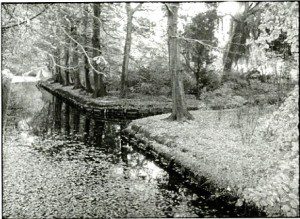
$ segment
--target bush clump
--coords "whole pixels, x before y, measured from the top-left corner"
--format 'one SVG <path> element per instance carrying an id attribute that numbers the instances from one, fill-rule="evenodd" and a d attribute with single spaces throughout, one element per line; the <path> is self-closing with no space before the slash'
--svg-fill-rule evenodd
<path id="1" fill-rule="evenodd" d="M 294 85 L 291 81 L 285 80 L 281 80 L 280 78 L 276 78 L 276 76 L 265 76 L 259 75 L 256 71 L 255 75 L 250 72 L 249 74 L 243 74 L 233 73 L 226 77 L 226 80 L 223 80 L 222 84 L 216 89 L 208 90 L 201 95 L 201 100 L 202 100 L 213 109 L 223 109 L 241 107 L 244 105 L 253 106 L 257 106 L 281 104 L 285 99 L 290 91 L 293 89 Z"/>
<path id="2" fill-rule="evenodd" d="M 244 193 L 244 197 L 246 200 L 255 202 L 258 206 L 266 210 L 269 216 L 276 216 L 299 217 L 299 149 L 298 110 L 299 112 L 298 103 L 298 87 L 296 87 L 281 107 L 270 116 L 266 118 L 261 118 L 261 125 L 256 133 L 256 138 L 258 139 L 262 137 L 276 150 L 282 151 L 282 159 L 278 161 L 271 174 L 270 177 L 261 179 L 255 188 L 247 188 Z"/>

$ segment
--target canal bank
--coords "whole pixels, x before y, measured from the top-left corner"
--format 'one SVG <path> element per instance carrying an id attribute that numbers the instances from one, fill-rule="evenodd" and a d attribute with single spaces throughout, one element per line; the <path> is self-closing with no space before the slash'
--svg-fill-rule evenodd
<path id="1" fill-rule="evenodd" d="M 125 99 L 120 99 L 119 97 L 110 95 L 106 97 L 100 98 L 92 98 L 90 94 L 78 89 L 73 89 L 73 86 L 63 86 L 50 80 L 46 81 L 39 82 L 37 86 L 49 92 L 54 95 L 59 97 L 70 104 L 79 108 L 89 115 L 99 116 L 99 118 L 112 119 L 134 119 L 171 112 L 172 110 L 172 103 L 171 99 L 164 97 L 160 100 L 156 99 L 143 99 L 143 97 L 139 98 Z M 187 99 L 188 110 L 198 110 L 198 104 L 195 99 Z"/>
<path id="2" fill-rule="evenodd" d="M 230 195 L 237 206 L 253 205 L 270 216 L 299 217 L 299 169 L 298 94 L 298 88 L 296 88 L 279 108 L 266 110 L 260 108 L 214 111 L 216 110 L 197 111 L 191 112 L 196 120 L 182 123 L 166 121 L 167 115 L 160 115 L 134 120 L 127 128 L 125 132 L 134 138 L 138 148 L 150 154 L 168 165 L 172 164 L 178 172 L 197 184 L 204 189 L 215 194 Z"/>
<path id="3" fill-rule="evenodd" d="M 279 114 L 273 106 L 265 108 L 245 108 L 229 110 L 209 110 L 192 112 L 197 120 L 186 123 L 169 122 L 164 120 L 168 115 L 160 115 L 134 120 L 124 132 L 133 139 L 132 144 L 145 153 L 151 154 L 160 163 L 165 163 L 167 167 L 172 163 L 181 175 L 187 175 L 188 180 L 202 186 L 203 189 L 219 197 L 227 197 L 239 207 L 254 206 L 271 216 L 292 216 L 299 215 L 299 207 L 297 175 L 297 157 L 288 155 L 287 150 L 281 150 L 286 141 L 293 145 L 298 144 L 298 138 L 277 135 L 281 141 L 271 140 L 266 140 L 264 136 L 270 132 L 270 121 L 277 121 L 278 118 L 271 114 L 275 111 L 275 116 Z M 139 104 L 127 100 L 123 103 L 118 101 L 107 103 L 105 99 L 92 100 L 88 99 L 88 102 L 95 102 L 103 108 L 114 106 L 124 113 L 112 113 L 110 117 L 128 118 L 135 119 L 171 111 L 171 102 L 159 103 L 155 102 L 150 104 L 146 102 Z M 285 103 L 279 110 L 284 111 L 283 115 L 297 115 L 297 107 L 288 108 L 297 105 L 297 90 L 292 93 L 288 107 Z M 298 118 L 292 117 L 280 124 L 284 127 L 290 128 L 281 132 L 285 133 L 292 130 L 295 136 Z M 54 85 L 53 91 L 60 95 L 65 92 L 76 97 L 81 96 L 69 87 L 63 87 L 59 85 Z M 282 170 L 281 166 L 291 166 L 282 158 L 288 156 L 287 162 L 291 162 L 293 177 L 286 176 L 287 170 Z M 129 108 L 138 113 L 131 117 L 125 116 L 124 112 L 130 112 Z M 295 145 L 293 151 L 299 150 Z M 49 89 L 52 85 L 47 85 L 49 93 Z M 95 111 L 89 111 L 96 115 Z M 86 101 L 86 96 L 82 96 Z M 160 162 L 161 157 L 164 161 Z"/>
<path id="4" fill-rule="evenodd" d="M 130 120 L 124 121 L 113 121 L 91 117 L 83 111 L 75 107 L 43 90 L 38 90 L 34 84 L 19 84 L 12 89 L 12 96 L 15 101 L 10 101 L 7 124 L 3 144 L 3 217 L 8 218 L 89 218 L 144 217 L 234 217 L 261 216 L 255 212 L 248 212 L 234 206 L 234 204 L 221 199 L 216 200 L 213 195 L 201 190 L 195 192 L 170 168 L 160 168 L 159 163 L 151 157 L 137 151 L 125 135 L 121 131 Z"/>

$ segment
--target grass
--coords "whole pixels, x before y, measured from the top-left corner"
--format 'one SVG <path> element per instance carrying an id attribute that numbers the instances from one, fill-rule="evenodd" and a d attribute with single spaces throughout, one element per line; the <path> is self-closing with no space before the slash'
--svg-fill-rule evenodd
<path id="1" fill-rule="evenodd" d="M 236 189 L 240 188 L 253 187 L 258 181 L 262 177 L 266 174 L 276 159 L 280 154 L 273 150 L 267 143 L 262 141 L 260 145 L 246 145 L 245 138 L 241 134 L 249 129 L 253 129 L 253 123 L 248 126 L 239 126 L 238 122 L 244 123 L 248 121 L 238 121 L 238 110 L 228 110 L 218 111 L 210 110 L 200 111 L 191 112 L 196 119 L 193 121 L 179 123 L 177 122 L 169 122 L 163 119 L 168 115 L 160 115 L 141 119 L 133 121 L 131 125 L 135 130 L 139 129 L 141 133 L 147 133 L 150 139 L 159 141 L 160 145 L 158 150 L 166 150 L 186 165 L 192 167 L 193 171 L 198 174 L 206 176 L 222 187 Z M 252 123 L 256 122 L 259 116 L 257 115 L 258 109 L 253 109 L 249 113 L 252 118 Z M 271 162 L 263 162 L 267 160 Z"/>
<path id="2" fill-rule="evenodd" d="M 185 122 L 171 122 L 165 119 L 168 115 L 159 115 L 133 121 L 127 129 L 136 131 L 140 136 L 145 137 L 152 141 L 156 142 L 153 146 L 155 150 L 173 157 L 175 161 L 189 169 L 197 175 L 206 177 L 215 187 L 225 189 L 240 197 L 242 201 L 251 202 L 263 209 L 271 216 L 299 216 L 299 198 L 299 194 L 296 189 L 297 185 L 297 172 L 299 156 L 296 155 L 300 148 L 295 146 L 299 143 L 297 132 L 298 93 L 296 89 L 283 105 L 279 108 L 273 107 L 265 108 L 253 107 L 223 110 L 199 110 L 191 112 L 196 120 Z M 241 201 L 236 203 L 240 205 Z"/>

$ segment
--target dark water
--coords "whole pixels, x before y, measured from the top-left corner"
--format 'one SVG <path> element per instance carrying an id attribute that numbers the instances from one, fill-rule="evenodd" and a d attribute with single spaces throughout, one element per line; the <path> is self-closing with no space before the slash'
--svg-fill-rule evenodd
<path id="1" fill-rule="evenodd" d="M 168 173 L 151 160 L 135 150 L 127 141 L 121 131 L 131 121 L 108 121 L 96 119 L 65 103 L 50 94 L 43 92 L 43 107 L 31 116 L 25 116 L 21 113 L 11 121 L 6 134 L 11 136 L 6 142 L 13 141 L 12 148 L 4 150 L 4 189 L 3 196 L 4 216 L 13 218 L 20 217 L 55 217 L 76 218 L 80 217 L 91 218 L 132 217 L 226 217 L 249 216 L 242 208 L 236 209 L 233 204 L 215 198 L 215 196 L 188 188 L 187 184 L 174 173 Z"/>

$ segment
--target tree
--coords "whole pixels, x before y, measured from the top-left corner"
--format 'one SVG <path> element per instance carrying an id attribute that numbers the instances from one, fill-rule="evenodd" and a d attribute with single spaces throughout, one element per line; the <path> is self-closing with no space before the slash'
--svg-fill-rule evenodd
<path id="1" fill-rule="evenodd" d="M 64 59 L 65 63 L 64 64 L 65 68 L 64 73 L 65 71 L 65 78 L 64 83 L 65 81 L 65 86 L 69 86 L 71 84 L 70 79 L 70 51 L 69 46 L 71 42 L 71 40 L 67 34 L 65 34 L 65 40 L 67 44 L 64 49 Z M 66 20 L 65 22 L 65 32 L 69 32 L 70 26 L 68 22 Z"/>
<path id="2" fill-rule="evenodd" d="M 178 17 L 178 13 L 179 3 L 170 3 L 165 5 L 167 8 L 168 22 L 167 26 L 168 30 L 168 40 L 169 62 L 169 70 L 172 77 L 172 100 L 173 104 L 172 109 L 172 113 L 168 119 L 180 121 L 188 119 L 189 120 L 193 119 L 193 116 L 188 112 L 185 97 L 182 79 L 182 71 L 180 71 L 178 67 L 179 65 L 179 57 L 178 38 L 177 33 Z"/>
<path id="3" fill-rule="evenodd" d="M 193 72 L 195 76 L 196 81 L 197 95 L 198 100 L 201 94 L 201 90 L 208 85 L 209 81 L 209 77 L 207 67 L 210 64 L 214 61 L 214 57 L 211 53 L 211 49 L 212 48 L 194 41 L 197 40 L 204 42 L 212 46 L 217 46 L 217 40 L 214 34 L 218 18 L 216 8 L 215 6 L 212 10 L 199 14 L 192 19 L 192 23 L 185 27 L 184 37 L 193 40 L 184 42 L 184 48 L 183 55 L 185 59 L 188 70 Z M 193 63 L 191 66 L 191 62 Z"/>
<path id="4" fill-rule="evenodd" d="M 13 72 L 18 75 L 33 69 L 40 67 L 44 61 L 49 58 L 47 54 L 40 54 L 35 48 L 35 43 L 39 41 L 39 36 L 33 34 L 34 30 L 32 23 L 39 27 L 39 20 L 44 18 L 49 11 L 47 5 L 41 4 L 2 4 L 1 11 L 2 34 L 1 40 L 2 44 L 1 50 L 2 64 L 2 68 L 9 68 Z"/>
<path id="5" fill-rule="evenodd" d="M 100 22 L 99 24 L 101 9 L 101 5 L 98 3 L 93 3 L 93 33 L 92 42 L 94 50 L 93 51 L 93 58 L 94 60 L 101 56 L 101 55 L 100 48 L 101 50 L 100 41 Z M 95 67 L 98 72 L 97 73 L 94 69 L 93 71 L 94 75 L 94 90 L 93 97 L 101 97 L 106 95 L 106 89 L 103 78 L 103 74 L 98 73 L 102 70 L 99 64 L 97 63 L 96 63 Z"/>
<path id="6" fill-rule="evenodd" d="M 226 46 L 226 49 L 223 58 L 223 67 L 224 75 L 223 79 L 227 80 L 226 79 L 230 73 L 233 63 L 235 63 L 242 57 L 246 57 L 249 53 L 249 47 L 246 43 L 246 40 L 250 38 L 251 33 L 253 38 L 257 38 L 259 32 L 257 31 L 260 20 L 260 17 L 257 13 L 260 11 L 258 6 L 259 2 L 257 3 L 243 2 L 244 7 L 244 11 L 236 16 L 232 16 L 232 20 L 229 40 Z"/>
<path id="7" fill-rule="evenodd" d="M 128 79 L 128 70 L 129 58 L 131 46 L 132 38 L 131 39 L 132 31 L 132 26 L 133 26 L 132 22 L 133 18 L 133 14 L 142 6 L 142 3 L 138 4 L 134 9 L 132 8 L 131 7 L 130 3 L 126 3 L 127 21 L 126 32 L 126 36 L 124 49 L 123 62 L 122 66 L 121 85 L 121 91 L 120 96 L 123 98 L 127 96 L 127 92 L 128 84 L 127 85 Z"/>
<path id="8" fill-rule="evenodd" d="M 55 79 L 54 77 L 55 82 L 57 82 L 61 84 L 63 84 L 63 78 L 61 72 L 61 68 L 59 67 L 61 56 L 61 51 L 60 46 L 57 46 L 57 49 L 55 51 L 54 58 L 53 62 L 56 62 L 52 64 L 55 72 Z"/>
<path id="9" fill-rule="evenodd" d="M 93 90 L 91 86 L 90 78 L 89 73 L 90 75 L 90 68 L 87 56 L 83 54 L 84 61 L 84 65 L 85 83 L 85 88 L 87 92 L 92 93 L 93 93 Z M 86 5 L 84 5 L 84 15 L 83 20 L 84 32 L 84 36 L 83 44 L 87 46 L 88 44 L 88 32 L 87 34 L 88 28 L 88 6 Z M 87 55 L 89 52 L 88 48 L 87 47 L 86 49 Z"/>
<path id="10" fill-rule="evenodd" d="M 298 21 L 299 13 L 299 6 L 297 2 L 287 2 L 273 3 L 261 3 L 261 8 L 265 9 L 261 13 L 261 17 L 260 22 L 258 27 L 260 34 L 256 38 L 250 39 L 248 43 L 251 47 L 253 55 L 252 58 L 258 58 L 260 59 L 265 56 L 269 59 L 275 58 L 280 58 L 286 61 L 286 60 L 297 62 L 298 60 L 298 52 L 299 42 L 298 38 L 299 34 L 299 25 Z"/>
<path id="11" fill-rule="evenodd" d="M 80 81 L 79 64 L 79 55 L 78 46 L 76 42 L 72 42 L 72 52 L 73 50 L 72 60 L 71 65 L 72 63 L 72 71 L 74 79 L 74 89 L 79 89 L 83 88 L 83 87 Z M 77 39 L 78 37 L 76 24 L 72 23 L 71 31 L 71 35 L 75 40 L 79 40 Z"/>
<path id="12" fill-rule="evenodd" d="M 12 5 L 7 4 L 3 4 L 3 8 L 6 13 L 10 16 L 9 22 L 7 22 L 7 24 L 4 22 L 1 27 L 2 32 L 4 32 L 11 28 L 21 27 L 19 26 L 24 25 L 25 25 L 32 21 L 33 20 L 37 18 L 41 15 L 48 9 L 48 5 L 44 6 L 42 10 L 30 17 L 27 16 L 20 21 L 19 17 L 16 17 L 12 16 L 13 12 L 11 12 L 16 10 L 15 9 L 17 6 L 16 7 Z M 11 5 L 14 9 L 12 10 L 10 8 Z M 28 14 L 27 12 L 26 15 Z M 12 25 L 11 23 L 12 21 Z"/>

